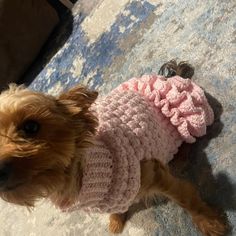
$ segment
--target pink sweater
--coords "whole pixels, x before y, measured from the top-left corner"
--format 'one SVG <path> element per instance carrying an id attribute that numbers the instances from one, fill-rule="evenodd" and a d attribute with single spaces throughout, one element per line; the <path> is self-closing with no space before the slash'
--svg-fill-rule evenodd
<path id="1" fill-rule="evenodd" d="M 176 76 L 168 79 L 160 76 L 144 76 L 141 78 L 134 78 L 122 84 L 108 95 L 104 98 L 96 102 L 92 108 L 96 113 L 99 119 L 99 125 L 94 146 L 86 150 L 84 155 L 85 161 L 85 166 L 83 172 L 82 187 L 79 193 L 78 202 L 68 210 L 74 210 L 80 208 L 91 211 L 113 213 L 119 213 L 127 211 L 134 200 L 140 188 L 140 160 L 157 159 L 166 164 L 171 160 L 183 141 L 190 143 L 195 142 L 195 137 L 199 137 L 206 134 L 206 126 L 213 122 L 213 112 L 208 103 L 204 94 L 203 90 L 190 80 Z"/>

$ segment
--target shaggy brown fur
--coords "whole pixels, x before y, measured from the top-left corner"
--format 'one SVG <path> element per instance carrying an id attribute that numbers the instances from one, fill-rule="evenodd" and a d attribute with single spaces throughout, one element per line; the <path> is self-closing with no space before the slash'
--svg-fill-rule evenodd
<path id="1" fill-rule="evenodd" d="M 73 204 L 78 193 L 81 179 L 83 175 L 83 149 L 92 144 L 93 135 L 95 134 L 97 123 L 96 117 L 90 112 L 89 108 L 96 98 L 98 93 L 89 91 L 83 87 L 78 86 L 64 93 L 57 98 L 39 93 L 30 91 L 22 87 L 17 87 L 12 85 L 8 91 L 3 92 L 0 96 L 0 197 L 9 202 L 30 207 L 34 206 L 35 201 L 43 197 L 50 198 L 53 203 L 58 206 L 68 206 Z M 215 236 L 225 235 L 227 227 L 223 217 L 215 209 L 210 207 L 202 201 L 195 187 L 190 183 L 175 177 L 169 172 L 168 168 L 157 161 L 147 161 L 141 163 L 141 187 L 137 197 L 138 200 L 152 198 L 160 193 L 173 200 L 187 211 L 192 217 L 193 221 L 199 229 L 204 235 Z M 126 219 L 126 213 L 124 214 L 114 214 L 110 216 L 110 223 L 109 228 L 112 233 L 118 233 L 122 232 Z M 6 179 L 6 170 L 8 175 Z"/>
<path id="2" fill-rule="evenodd" d="M 44 197 L 51 197 L 55 203 L 60 204 L 60 199 L 65 199 L 65 188 L 69 193 L 69 200 L 74 196 L 71 194 L 76 187 L 74 186 L 75 182 L 74 175 L 77 171 L 77 167 L 80 166 L 80 158 L 74 154 L 79 153 L 79 149 L 86 147 L 89 143 L 90 137 L 94 134 L 97 122 L 95 117 L 88 111 L 90 104 L 96 99 L 97 93 L 87 91 L 82 87 L 77 87 L 62 95 L 57 99 L 50 96 L 30 91 L 22 87 L 10 86 L 9 90 L 1 94 L 0 99 L 0 163 L 11 163 L 12 174 L 1 190 L 0 196 L 7 201 L 22 205 L 33 206 L 35 201 L 39 198 Z M 29 120 L 37 121 L 40 125 L 40 130 L 34 137 L 27 137 L 22 129 L 22 125 Z"/>

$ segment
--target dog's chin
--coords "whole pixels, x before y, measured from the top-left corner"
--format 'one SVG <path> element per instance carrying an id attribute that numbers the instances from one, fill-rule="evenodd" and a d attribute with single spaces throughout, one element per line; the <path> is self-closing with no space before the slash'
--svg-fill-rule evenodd
<path id="1" fill-rule="evenodd" d="M 23 184 L 25 183 L 17 183 L 17 184 L 6 187 L 4 190 L 0 190 L 0 197 L 5 201 L 18 205 L 29 207 L 34 207 L 35 204 L 39 199 L 48 197 L 49 195 L 49 191 L 47 188 L 40 186 L 34 187 L 36 186 L 28 186 Z"/>
<path id="2" fill-rule="evenodd" d="M 7 192 L 16 191 L 19 187 L 24 185 L 24 183 L 22 182 L 16 182 L 18 183 L 11 184 L 4 187 L 0 187 L 0 192 Z"/>

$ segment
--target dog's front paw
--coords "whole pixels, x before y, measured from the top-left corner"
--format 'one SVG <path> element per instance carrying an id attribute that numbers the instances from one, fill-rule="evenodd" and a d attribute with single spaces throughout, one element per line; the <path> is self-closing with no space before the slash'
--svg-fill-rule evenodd
<path id="1" fill-rule="evenodd" d="M 124 217 L 122 217 L 122 215 L 117 214 L 113 214 L 110 216 L 109 229 L 110 233 L 117 234 L 123 233 L 122 232 L 124 228 L 125 222 Z"/>
<path id="2" fill-rule="evenodd" d="M 220 214 L 219 212 L 213 210 L 209 213 L 211 214 L 204 215 L 200 215 L 193 217 L 193 221 L 197 226 L 204 236 L 226 236 L 230 228 L 228 224 L 225 216 Z"/>

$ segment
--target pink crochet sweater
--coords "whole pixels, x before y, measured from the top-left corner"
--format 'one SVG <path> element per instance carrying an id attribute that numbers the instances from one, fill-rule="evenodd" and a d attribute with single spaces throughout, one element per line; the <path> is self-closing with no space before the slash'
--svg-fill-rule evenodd
<path id="1" fill-rule="evenodd" d="M 165 164 L 171 160 L 183 141 L 190 143 L 195 142 L 195 137 L 203 136 L 206 132 L 206 126 L 213 122 L 213 112 L 208 103 L 204 94 L 203 90 L 190 80 L 176 76 L 168 79 L 160 76 L 144 76 L 141 78 L 134 78 L 122 84 L 108 95 L 104 98 L 96 102 L 92 108 L 96 113 L 99 119 L 99 125 L 94 146 L 86 150 L 84 155 L 85 165 L 83 172 L 82 184 L 76 204 L 68 210 L 74 210 L 80 208 L 98 212 L 117 213 L 126 212 L 134 200 L 140 188 L 140 160 L 158 159 Z"/>

